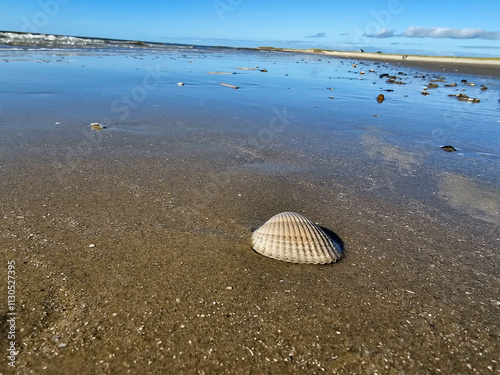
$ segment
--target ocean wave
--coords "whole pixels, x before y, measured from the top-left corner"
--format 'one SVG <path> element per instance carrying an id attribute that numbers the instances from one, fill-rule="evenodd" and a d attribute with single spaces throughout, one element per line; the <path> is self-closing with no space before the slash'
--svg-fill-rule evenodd
<path id="1" fill-rule="evenodd" d="M 41 34 L 17 32 L 10 32 L 0 31 L 0 48 L 5 46 L 18 47 L 58 48 L 84 48 L 88 49 L 103 48 L 149 49 L 192 49 L 196 47 L 190 45 L 170 44 L 162 43 L 146 42 L 135 40 L 123 40 L 100 38 L 81 37 L 49 34 Z"/>

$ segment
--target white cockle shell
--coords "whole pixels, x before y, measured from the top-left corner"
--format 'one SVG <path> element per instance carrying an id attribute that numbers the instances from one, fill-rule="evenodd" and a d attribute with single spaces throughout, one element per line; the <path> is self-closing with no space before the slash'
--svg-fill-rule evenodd
<path id="1" fill-rule="evenodd" d="M 312 221 L 297 213 L 291 212 L 283 212 L 272 217 L 252 234 L 252 246 L 255 251 L 265 256 L 275 259 L 289 262 L 302 263 L 325 264 L 335 262 L 342 257 L 342 251 L 340 246 L 322 229 Z"/>

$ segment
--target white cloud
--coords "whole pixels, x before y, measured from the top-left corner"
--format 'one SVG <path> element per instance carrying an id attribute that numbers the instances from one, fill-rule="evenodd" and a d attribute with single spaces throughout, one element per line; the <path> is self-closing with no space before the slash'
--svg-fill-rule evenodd
<path id="1" fill-rule="evenodd" d="M 465 39 L 483 39 L 500 40 L 500 32 L 487 31 L 479 29 L 471 29 L 467 28 L 459 29 L 442 28 L 434 27 L 430 28 L 414 27 L 409 27 L 406 31 L 401 34 L 401 36 L 408 37 L 433 38 L 442 38 Z"/>
<path id="2" fill-rule="evenodd" d="M 389 38 L 394 36 L 394 32 L 392 30 L 388 30 L 386 27 L 383 28 L 375 34 L 367 34 L 364 36 L 375 38 Z"/>

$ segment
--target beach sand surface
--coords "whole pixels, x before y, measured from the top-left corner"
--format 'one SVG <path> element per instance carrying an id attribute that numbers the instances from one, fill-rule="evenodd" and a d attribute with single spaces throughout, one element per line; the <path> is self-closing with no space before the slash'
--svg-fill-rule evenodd
<path id="1" fill-rule="evenodd" d="M 102 131 L 91 130 L 89 124 L 107 115 L 108 96 L 61 98 L 54 87 L 53 93 L 21 94 L 35 104 L 24 111 L 4 111 L 0 180 L 1 278 L 6 280 L 8 260 L 16 261 L 16 343 L 18 350 L 16 374 L 121 374 L 188 373 L 192 374 L 313 373 L 365 374 L 372 373 L 498 373 L 499 334 L 499 196 L 496 172 L 486 173 L 497 159 L 464 153 L 446 153 L 435 144 L 426 144 L 426 155 L 389 143 L 380 129 L 342 125 L 332 130 L 321 109 L 290 105 L 287 113 L 279 101 L 249 100 L 236 107 L 230 95 L 245 95 L 245 90 L 231 90 L 215 84 L 202 90 L 222 90 L 219 98 L 199 100 L 195 89 L 171 102 L 151 93 L 123 120 L 110 121 Z M 339 262 L 329 265 L 305 265 L 280 262 L 254 253 L 250 240 L 252 230 L 281 211 L 296 211 L 334 232 L 342 241 L 345 253 Z M 168 85 L 184 91 L 175 82 L 188 80 L 173 75 Z M 480 165 L 481 176 L 465 173 L 472 165 Z M 2 332 L 7 326 L 7 310 L 2 306 Z M 0 350 L 7 353 L 7 341 L 1 338 Z M 0 285 L 3 300 L 6 295 L 6 283 Z M 2 358 L 2 371 L 9 372 Z"/>

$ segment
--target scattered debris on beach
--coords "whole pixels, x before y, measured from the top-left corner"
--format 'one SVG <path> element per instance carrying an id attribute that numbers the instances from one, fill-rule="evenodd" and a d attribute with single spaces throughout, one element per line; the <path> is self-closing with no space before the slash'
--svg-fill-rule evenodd
<path id="1" fill-rule="evenodd" d="M 184 83 L 182 82 L 178 82 L 177 85 L 180 86 L 184 86 Z"/>
<path id="2" fill-rule="evenodd" d="M 433 88 L 437 88 L 440 86 L 437 84 L 433 83 L 429 83 L 427 86 L 427 88 L 431 89 Z"/>
<path id="3" fill-rule="evenodd" d="M 234 89 L 239 89 L 239 86 L 236 86 L 229 84 L 221 82 L 219 82 L 220 85 Z"/>
<path id="4" fill-rule="evenodd" d="M 258 66 L 256 66 L 252 68 L 242 67 L 235 68 L 235 69 L 242 70 L 258 70 Z"/>
<path id="5" fill-rule="evenodd" d="M 457 85 L 457 83 L 452 83 L 450 84 L 446 84 L 443 86 L 448 87 L 456 87 Z"/>
<path id="6" fill-rule="evenodd" d="M 469 96 L 463 93 L 460 93 L 456 94 L 449 94 L 448 96 L 457 98 L 457 100 L 470 102 L 473 103 L 479 103 L 480 101 L 480 99 L 476 98 L 469 97 Z"/>
<path id="7" fill-rule="evenodd" d="M 406 83 L 402 81 L 399 81 L 395 78 L 391 78 L 387 80 L 386 79 L 386 83 L 393 84 L 405 85 Z"/>
<path id="8" fill-rule="evenodd" d="M 382 103 L 385 99 L 385 98 L 384 94 L 379 94 L 377 97 L 377 101 L 378 103 Z"/>
<path id="9" fill-rule="evenodd" d="M 228 75 L 237 74 L 233 72 L 222 72 L 216 71 L 218 72 L 207 72 L 207 74 L 215 74 L 224 75 Z"/>

